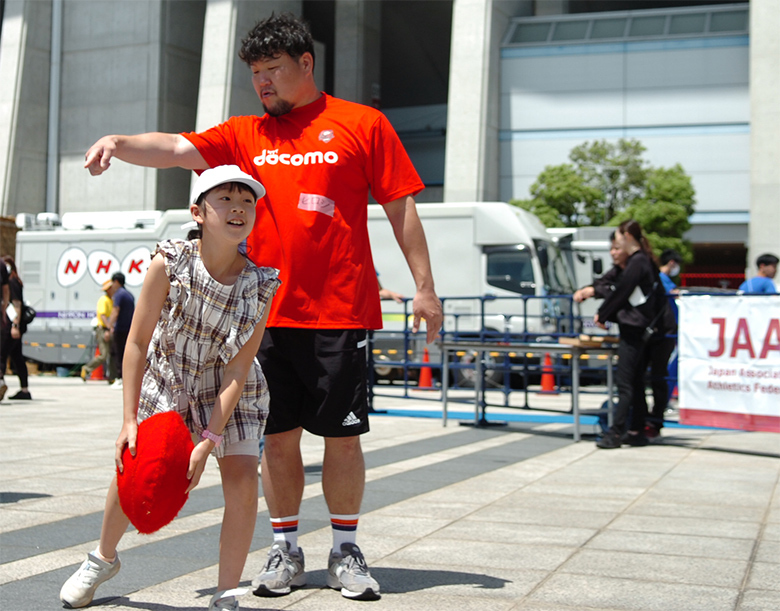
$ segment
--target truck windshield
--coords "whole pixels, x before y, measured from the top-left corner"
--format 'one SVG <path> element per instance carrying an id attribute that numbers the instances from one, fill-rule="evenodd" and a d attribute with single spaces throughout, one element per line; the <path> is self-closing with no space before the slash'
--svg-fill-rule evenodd
<path id="1" fill-rule="evenodd" d="M 570 294 L 574 291 L 569 279 L 570 276 L 567 272 L 566 262 L 557 248 L 549 242 L 542 240 L 535 239 L 534 243 L 542 270 L 544 283 L 547 294 Z"/>
<path id="2" fill-rule="evenodd" d="M 489 248 L 485 250 L 487 257 L 487 281 L 489 285 L 519 294 L 531 295 L 535 293 L 534 271 L 533 270 L 530 249 L 523 245 L 512 247 L 505 247 Z"/>

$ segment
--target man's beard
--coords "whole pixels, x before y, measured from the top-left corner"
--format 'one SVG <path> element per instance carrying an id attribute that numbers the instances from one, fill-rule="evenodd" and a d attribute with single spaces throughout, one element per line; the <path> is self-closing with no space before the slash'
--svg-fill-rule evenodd
<path id="1" fill-rule="evenodd" d="M 272 106 L 266 105 L 264 101 L 262 104 L 266 113 L 274 117 L 277 117 L 288 113 L 293 110 L 293 105 L 289 101 L 278 99 L 276 103 Z"/>

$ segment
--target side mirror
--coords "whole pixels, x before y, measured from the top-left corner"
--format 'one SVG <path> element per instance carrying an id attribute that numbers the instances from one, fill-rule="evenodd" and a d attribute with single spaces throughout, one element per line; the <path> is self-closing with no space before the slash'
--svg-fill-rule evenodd
<path id="1" fill-rule="evenodd" d="M 603 267 L 601 258 L 594 258 L 592 263 L 592 267 L 593 275 L 601 275 L 603 272 Z"/>

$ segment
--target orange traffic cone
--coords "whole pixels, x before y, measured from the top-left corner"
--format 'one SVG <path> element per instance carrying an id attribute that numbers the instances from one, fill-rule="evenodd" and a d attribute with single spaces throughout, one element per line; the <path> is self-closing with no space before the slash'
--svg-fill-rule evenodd
<path id="1" fill-rule="evenodd" d="M 96 380 L 100 381 L 104 380 L 104 370 L 103 363 L 96 368 L 92 371 L 89 377 L 90 380 Z M 99 350 L 96 346 L 95 355 L 96 356 L 100 355 Z"/>
<path id="2" fill-rule="evenodd" d="M 417 389 L 426 390 L 434 390 L 431 367 L 424 365 L 420 370 L 418 385 Z M 430 363 L 428 347 L 424 348 L 423 363 Z"/>
<path id="3" fill-rule="evenodd" d="M 550 354 L 546 353 L 542 371 L 541 388 L 541 393 L 548 394 L 559 394 L 555 387 L 552 362 Z"/>

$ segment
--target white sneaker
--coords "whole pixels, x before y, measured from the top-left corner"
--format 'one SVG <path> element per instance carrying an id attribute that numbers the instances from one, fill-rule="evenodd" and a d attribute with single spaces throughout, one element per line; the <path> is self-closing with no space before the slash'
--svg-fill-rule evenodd
<path id="1" fill-rule="evenodd" d="M 229 590 L 217 591 L 212 597 L 209 604 L 208 611 L 239 611 L 239 604 L 236 598 L 247 593 L 249 590 L 242 588 L 236 588 Z"/>
<path id="2" fill-rule="evenodd" d="M 331 550 L 328 565 L 327 586 L 334 589 L 340 589 L 342 596 L 356 600 L 378 600 L 381 596 L 378 582 L 372 578 L 363 555 L 358 546 L 353 543 L 342 543 L 340 552 Z"/>
<path id="3" fill-rule="evenodd" d="M 109 386 L 114 389 L 120 389 L 120 391 L 123 387 L 122 379 L 118 378 Z"/>
<path id="4" fill-rule="evenodd" d="M 89 605 L 92 601 L 96 590 L 99 585 L 115 576 L 118 572 L 121 565 L 118 555 L 113 563 L 107 563 L 91 553 L 87 553 L 87 558 L 78 569 L 64 584 L 60 593 L 60 600 L 74 609 Z"/>
<path id="5" fill-rule="evenodd" d="M 306 585 L 306 576 L 304 568 L 304 556 L 301 547 L 295 552 L 289 551 L 290 543 L 286 542 L 275 542 L 269 552 L 266 563 L 258 575 L 252 580 L 253 594 L 260 597 L 275 597 L 289 594 L 293 588 L 298 588 Z"/>

